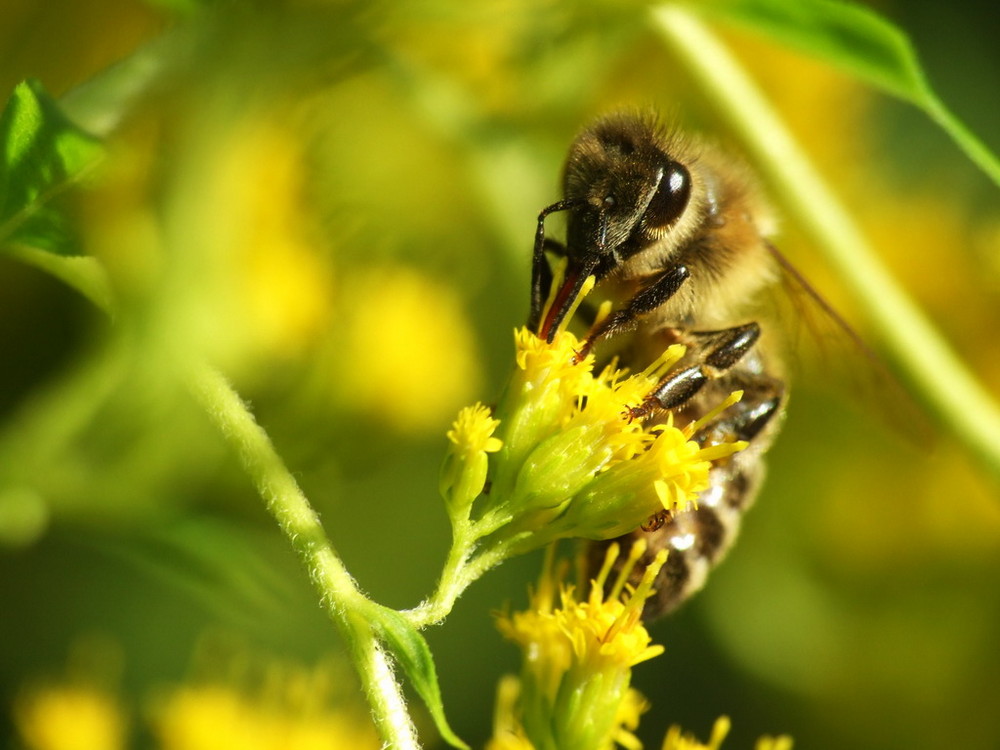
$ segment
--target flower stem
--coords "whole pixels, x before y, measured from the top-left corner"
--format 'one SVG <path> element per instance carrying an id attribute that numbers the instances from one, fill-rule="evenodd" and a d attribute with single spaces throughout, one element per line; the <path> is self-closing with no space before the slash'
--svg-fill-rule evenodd
<path id="1" fill-rule="evenodd" d="M 471 549 L 468 545 L 460 543 L 458 539 L 453 543 L 436 588 L 432 596 L 416 607 L 404 613 L 414 627 L 421 628 L 437 623 L 444 619 L 451 610 L 458 598 L 471 583 L 465 573 Z"/>
<path id="2" fill-rule="evenodd" d="M 981 385 L 972 376 L 923 314 L 891 277 L 855 223 L 834 196 L 756 85 L 726 48 L 698 18 L 687 9 L 671 4 L 653 10 L 654 23 L 667 43 L 705 91 L 714 107 L 729 123 L 787 211 L 810 236 L 853 293 L 917 396 L 995 476 L 1000 477 L 1000 409 Z"/>
<path id="3" fill-rule="evenodd" d="M 413 724 L 406 707 L 405 701 L 389 661 L 379 642 L 374 636 L 364 617 L 356 612 L 348 611 L 346 617 L 351 633 L 345 634 L 379 733 L 388 747 L 396 750 L 419 749 Z"/>
<path id="4" fill-rule="evenodd" d="M 419 748 L 414 727 L 405 707 L 405 701 L 387 660 L 368 623 L 360 614 L 371 603 L 359 590 L 327 539 L 319 518 L 278 455 L 265 431 L 259 426 L 245 404 L 221 375 L 212 369 L 203 366 L 195 369 L 188 381 L 192 392 L 229 443 L 235 448 L 244 466 L 279 526 L 301 558 L 328 614 L 348 644 L 363 683 L 375 723 L 387 747 L 409 750 Z"/>
<path id="5" fill-rule="evenodd" d="M 437 586 L 431 597 L 416 607 L 403 613 L 414 627 L 421 628 L 440 622 L 451 612 L 457 600 L 466 589 L 489 570 L 504 561 L 509 555 L 509 545 L 498 544 L 476 554 L 473 549 L 480 536 L 472 532 L 473 526 L 466 526 L 457 532 Z"/>

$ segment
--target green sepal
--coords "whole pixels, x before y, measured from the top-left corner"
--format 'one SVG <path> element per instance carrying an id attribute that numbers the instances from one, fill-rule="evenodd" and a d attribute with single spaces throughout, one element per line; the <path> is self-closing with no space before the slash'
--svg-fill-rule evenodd
<path id="1" fill-rule="evenodd" d="M 369 623 L 376 635 L 392 654 L 412 685 L 427 707 L 436 726 L 443 739 L 452 746 L 464 750 L 470 748 L 452 730 L 446 719 L 437 676 L 432 654 L 424 638 L 403 615 L 392 609 L 378 606 L 365 616 L 370 618 Z"/>

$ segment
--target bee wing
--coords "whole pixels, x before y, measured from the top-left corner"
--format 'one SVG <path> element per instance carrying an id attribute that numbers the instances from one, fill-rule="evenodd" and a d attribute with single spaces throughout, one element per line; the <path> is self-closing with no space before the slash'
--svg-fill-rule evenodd
<path id="1" fill-rule="evenodd" d="M 907 440 L 927 447 L 934 433 L 930 417 L 906 388 L 903 382 L 884 359 L 823 296 L 782 252 L 768 242 L 767 247 L 781 273 L 781 284 L 776 284 L 765 303 L 772 307 L 767 318 L 781 322 L 788 351 L 788 359 L 794 374 L 815 373 L 826 383 L 843 383 L 853 399 L 881 418 L 893 432 L 903 435 Z"/>

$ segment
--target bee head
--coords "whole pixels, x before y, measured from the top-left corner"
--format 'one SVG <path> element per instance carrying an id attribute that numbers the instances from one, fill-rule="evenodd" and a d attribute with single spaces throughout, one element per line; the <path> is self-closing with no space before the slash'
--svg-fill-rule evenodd
<path id="1" fill-rule="evenodd" d="M 594 274 L 599 281 L 653 241 L 666 236 L 690 204 L 692 189 L 691 174 L 683 164 L 670 157 L 663 147 L 665 140 L 653 118 L 635 114 L 619 114 L 600 120 L 582 132 L 571 146 L 565 167 L 563 183 L 564 197 L 558 209 L 568 211 L 565 253 L 569 260 L 563 288 L 559 292 L 552 316 L 543 326 L 546 332 L 558 325 L 586 277 Z"/>
<path id="2" fill-rule="evenodd" d="M 663 236 L 685 211 L 691 198 L 691 175 L 685 166 L 671 158 L 662 148 L 662 137 L 650 118 L 633 115 L 619 115 L 599 121 L 579 135 L 571 147 L 564 171 L 564 197 L 571 205 L 567 225 L 566 251 L 572 263 L 591 267 L 599 280 L 656 238 Z"/>

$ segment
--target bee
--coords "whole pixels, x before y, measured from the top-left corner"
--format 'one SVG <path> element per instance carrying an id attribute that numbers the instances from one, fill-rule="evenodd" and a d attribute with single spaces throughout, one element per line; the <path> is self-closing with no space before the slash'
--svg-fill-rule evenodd
<path id="1" fill-rule="evenodd" d="M 563 199 L 540 211 L 534 245 L 529 327 L 550 342 L 589 275 L 598 281 L 591 298 L 611 299 L 615 304 L 608 316 L 593 324 L 577 355 L 582 357 L 595 346 L 602 357 L 618 356 L 620 364 L 641 371 L 671 343 L 686 344 L 686 356 L 639 404 L 626 406 L 628 419 L 662 420 L 669 410 L 678 424 L 701 418 L 735 390 L 743 390 L 744 398 L 703 427 L 693 438 L 704 445 L 744 439 L 750 446 L 713 467 L 695 508 L 659 514 L 620 541 L 627 550 L 633 538 L 644 536 L 648 543 L 646 564 L 664 546 L 670 552 L 655 584 L 656 594 L 647 601 L 644 617 L 651 619 L 674 610 L 703 585 L 709 570 L 723 558 L 736 537 L 743 512 L 754 502 L 764 476 L 764 457 L 779 428 L 788 395 L 779 357 L 762 345 L 762 326 L 751 318 L 752 303 L 779 278 L 776 252 L 768 240 L 775 223 L 747 173 L 718 151 L 663 127 L 652 113 L 622 112 L 597 120 L 578 135 L 570 147 L 563 174 Z M 543 317 L 544 295 L 553 282 L 546 251 L 567 258 L 565 275 Z M 566 211 L 565 243 L 560 243 L 545 234 L 546 217 Z M 591 543 L 588 566 L 596 573 L 608 542 Z"/>

